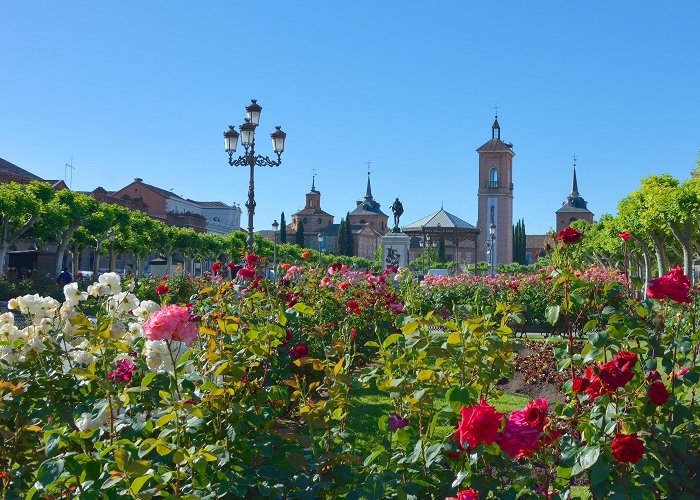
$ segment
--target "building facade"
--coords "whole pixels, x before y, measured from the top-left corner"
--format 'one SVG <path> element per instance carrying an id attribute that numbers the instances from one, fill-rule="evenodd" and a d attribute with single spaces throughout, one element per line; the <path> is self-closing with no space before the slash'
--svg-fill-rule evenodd
<path id="1" fill-rule="evenodd" d="M 208 202 L 196 201 L 181 197 L 172 192 L 143 182 L 142 178 L 136 178 L 133 182 L 113 193 L 107 193 L 110 197 L 122 201 L 131 209 L 144 211 L 151 217 L 172 226 L 191 228 L 199 232 L 205 232 L 219 234 L 227 234 L 240 228 L 241 209 L 237 204 L 229 205 L 219 201 Z"/>
<path id="2" fill-rule="evenodd" d="M 313 178 L 311 189 L 306 195 L 305 207 L 301 210 L 293 214 L 291 222 L 287 228 L 287 238 L 289 242 L 295 242 L 295 235 L 300 221 L 303 225 L 304 231 L 304 248 L 318 249 L 319 245 L 318 239 L 318 235 L 322 233 L 331 236 L 333 226 L 334 216 L 326 212 L 321 209 L 321 193 L 315 187 L 315 178 Z M 326 251 L 335 250 L 335 239 L 332 243 L 326 239 Z"/>
<path id="3" fill-rule="evenodd" d="M 513 185 L 512 170 L 514 153 L 512 144 L 503 142 L 501 138 L 501 130 L 497 117 L 492 126 L 492 138 L 476 150 L 479 155 L 478 219 L 477 226 L 479 233 L 477 244 L 477 261 L 490 261 L 490 251 L 494 252 L 493 257 L 494 267 L 500 264 L 512 263 L 513 249 L 512 235 L 513 227 Z M 494 248 L 490 249 L 491 241 L 489 227 L 495 225 L 495 235 Z"/>

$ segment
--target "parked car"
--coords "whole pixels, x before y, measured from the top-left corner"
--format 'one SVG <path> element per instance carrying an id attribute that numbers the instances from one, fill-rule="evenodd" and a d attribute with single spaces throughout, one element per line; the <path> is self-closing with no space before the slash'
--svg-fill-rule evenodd
<path id="1" fill-rule="evenodd" d="M 93 275 L 93 272 L 91 271 L 78 271 L 75 276 L 74 278 L 76 278 L 80 277 L 83 279 L 91 279 Z"/>
<path id="2" fill-rule="evenodd" d="M 436 268 L 434 269 L 430 269 L 427 274 L 427 276 L 446 276 L 450 275 L 450 273 L 448 269 L 440 269 Z"/>

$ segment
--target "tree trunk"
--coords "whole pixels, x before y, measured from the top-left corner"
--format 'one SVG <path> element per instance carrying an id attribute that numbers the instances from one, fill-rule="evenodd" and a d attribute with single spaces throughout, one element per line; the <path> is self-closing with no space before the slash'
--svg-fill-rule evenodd
<path id="1" fill-rule="evenodd" d="M 6 264 L 7 250 L 8 252 L 9 245 L 3 245 L 5 244 L 1 245 L 0 246 L 0 276 L 5 276 L 6 272 L 7 265 Z"/>
<path id="2" fill-rule="evenodd" d="M 166 274 L 169 276 L 173 275 L 172 274 L 172 268 L 173 254 L 170 250 L 167 254 Z"/>
<path id="3" fill-rule="evenodd" d="M 78 274 L 79 270 L 80 257 L 81 251 L 77 248 L 75 248 L 72 252 L 72 273 L 75 277 Z"/>
<path id="4" fill-rule="evenodd" d="M 71 239 L 73 235 L 79 226 L 79 224 L 72 224 L 68 229 L 63 235 L 61 239 L 58 242 L 57 252 L 56 256 L 55 275 L 56 277 L 62 271 L 63 265 L 63 261 L 65 253 L 69 245 Z"/>
<path id="5" fill-rule="evenodd" d="M 692 285 L 694 281 L 693 276 L 692 262 L 693 248 L 692 242 L 693 238 L 693 230 L 691 225 L 687 223 L 682 227 L 672 222 L 667 222 L 672 233 L 679 243 L 682 249 L 684 274 L 689 277 Z"/>
<path id="6" fill-rule="evenodd" d="M 637 236 L 633 234 L 633 238 L 640 248 L 642 252 L 644 266 L 643 287 L 643 298 L 646 299 L 647 289 L 648 284 L 651 276 L 651 262 L 652 258 L 648 247 L 644 241 Z"/>
<path id="7" fill-rule="evenodd" d="M 665 237 L 657 235 L 649 230 L 648 235 L 651 239 L 653 241 L 656 255 L 657 266 L 658 276 L 662 276 L 666 272 L 666 268 L 667 258 L 664 246 L 665 241 Z"/>

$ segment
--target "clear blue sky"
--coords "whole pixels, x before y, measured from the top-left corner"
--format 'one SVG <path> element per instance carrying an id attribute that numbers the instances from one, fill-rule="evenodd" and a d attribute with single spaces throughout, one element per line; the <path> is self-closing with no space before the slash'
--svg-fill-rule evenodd
<path id="1" fill-rule="evenodd" d="M 315 168 L 323 208 L 340 219 L 365 192 L 367 161 L 372 160 L 372 191 L 387 213 L 395 196 L 402 200 L 407 224 L 441 207 L 476 224 L 477 148 L 489 138 L 496 103 L 504 140 L 514 143 L 515 218 L 525 218 L 527 233 L 542 233 L 554 225 L 554 213 L 571 189 L 572 155 L 577 154 L 579 188 L 595 215 L 615 211 L 618 200 L 639 186 L 640 177 L 665 172 L 684 179 L 694 167 L 700 146 L 700 3 L 696 1 L 485 2 L 349 1 L 256 1 L 186 2 L 5 1 L 0 4 L 0 156 L 45 178 L 63 178 L 65 163 L 74 157 L 74 190 L 119 189 L 135 177 L 193 199 L 245 203 L 248 183 L 248 169 L 228 167 L 221 134 L 229 124 L 240 124 L 250 97 L 262 104 L 259 151 L 272 154 L 268 134 L 279 124 L 289 135 L 281 169 L 257 169 L 256 229 L 267 229 L 283 209 L 288 217 L 302 206 Z"/>

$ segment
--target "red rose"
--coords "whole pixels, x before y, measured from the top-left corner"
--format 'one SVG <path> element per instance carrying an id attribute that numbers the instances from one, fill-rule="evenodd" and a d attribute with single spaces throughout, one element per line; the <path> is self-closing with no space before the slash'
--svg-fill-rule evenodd
<path id="1" fill-rule="evenodd" d="M 467 490 L 462 490 L 457 493 L 457 497 L 448 497 L 444 500 L 478 500 L 480 494 L 473 489 L 472 487 Z"/>
<path id="2" fill-rule="evenodd" d="M 292 348 L 290 352 L 291 357 L 296 360 L 297 359 L 302 358 L 308 356 L 309 352 L 309 351 L 308 347 L 304 344 L 298 344 Z"/>
<path id="3" fill-rule="evenodd" d="M 683 274 L 683 270 L 678 266 L 671 270 L 665 275 L 651 281 L 647 288 L 647 294 L 650 298 L 662 300 L 668 298 L 678 303 L 690 303 L 691 300 L 689 296 L 690 284 L 688 277 Z"/>
<path id="4" fill-rule="evenodd" d="M 629 240 L 632 236 L 630 233 L 626 231 L 623 231 L 619 233 L 619 237 L 623 240 L 625 241 Z"/>
<path id="5" fill-rule="evenodd" d="M 161 296 L 166 294 L 170 291 L 168 287 L 167 286 L 163 284 L 159 284 L 156 288 L 155 290 L 157 295 Z"/>
<path id="6" fill-rule="evenodd" d="M 232 270 L 236 267 L 236 263 L 234 262 L 229 262 L 227 265 L 227 267 L 231 270 Z"/>
<path id="7" fill-rule="evenodd" d="M 651 383 L 648 389 L 648 395 L 651 400 L 655 405 L 660 406 L 666 403 L 669 399 L 669 393 L 665 385 L 659 381 L 655 381 Z"/>
<path id="8" fill-rule="evenodd" d="M 217 262 L 216 262 L 212 264 L 211 269 L 212 273 L 217 273 L 221 268 L 221 264 Z"/>
<path id="9" fill-rule="evenodd" d="M 255 270 L 253 269 L 243 268 L 238 271 L 237 276 L 246 279 L 253 279 L 255 276 Z"/>
<path id="10" fill-rule="evenodd" d="M 259 259 L 259 257 L 255 254 L 247 254 L 246 257 L 246 261 L 247 267 L 252 268 L 254 267 L 255 263 L 257 263 Z"/>
<path id="11" fill-rule="evenodd" d="M 460 445 L 464 445 L 465 441 L 469 444 L 470 450 L 482 443 L 490 444 L 495 442 L 504 414 L 496 412 L 495 407 L 489 406 L 483 398 L 480 404 L 461 408 L 461 412 L 462 418 L 458 426 L 458 431 L 460 439 Z"/>
<path id="12" fill-rule="evenodd" d="M 287 263 L 283 263 L 281 266 L 282 269 L 286 271 L 290 269 L 291 268 L 291 264 Z"/>
<path id="13" fill-rule="evenodd" d="M 634 433 L 629 435 L 617 434 L 611 445 L 612 454 L 617 461 L 621 463 L 629 462 L 635 464 L 642 456 L 644 452 L 644 442 L 638 438 L 636 433 Z"/>
<path id="14" fill-rule="evenodd" d="M 302 259 L 306 259 L 310 257 L 311 255 L 312 254 L 308 251 L 306 251 L 302 253 L 301 256 Z"/>
<path id="15" fill-rule="evenodd" d="M 591 401 L 602 395 L 606 392 L 599 378 L 595 374 L 592 366 L 586 367 L 585 376 L 589 382 L 588 386 L 584 390 L 589 397 Z"/>
<path id="16" fill-rule="evenodd" d="M 647 381 L 652 382 L 656 381 L 661 379 L 661 376 L 657 370 L 653 370 L 648 372 L 647 371 L 646 377 Z"/>
<path id="17" fill-rule="evenodd" d="M 541 398 L 528 403 L 525 408 L 523 416 L 526 423 L 531 427 L 536 428 L 541 431 L 542 431 L 547 420 L 548 404 L 546 398 Z"/>
<path id="18" fill-rule="evenodd" d="M 567 244 L 575 243 L 579 242 L 583 235 L 583 233 L 571 227 L 568 227 L 561 230 L 557 235 L 557 241 Z"/>
<path id="19" fill-rule="evenodd" d="M 358 333 L 356 329 L 356 328 L 352 327 L 350 331 L 350 335 L 353 340 L 357 338 Z"/>
<path id="20" fill-rule="evenodd" d="M 590 384 L 590 381 L 586 378 L 578 377 L 574 377 L 572 385 L 572 389 L 575 394 L 578 394 L 585 390 Z"/>
<path id="21" fill-rule="evenodd" d="M 609 362 L 602 365 L 598 376 L 607 391 L 612 392 L 625 385 L 634 377 L 633 367 L 636 363 L 637 359 L 637 355 L 626 351 L 620 351 Z"/>

